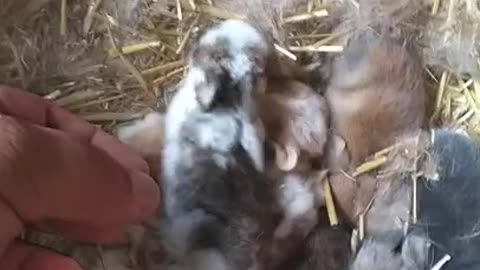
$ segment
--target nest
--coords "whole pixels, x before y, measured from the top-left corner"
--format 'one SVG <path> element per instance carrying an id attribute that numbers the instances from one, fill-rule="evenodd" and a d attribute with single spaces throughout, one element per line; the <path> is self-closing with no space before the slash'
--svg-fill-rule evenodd
<path id="1" fill-rule="evenodd" d="M 480 12 L 477 0 L 399 0 L 366 0 L 358 2 L 354 0 L 249 0 L 245 1 L 223 0 L 126 0 L 54 1 L 0 0 L 1 9 L 0 14 L 0 83 L 23 88 L 43 96 L 72 111 L 84 118 L 110 131 L 121 122 L 141 117 L 150 110 L 163 109 L 187 68 L 182 60 L 191 45 L 202 31 L 218 20 L 233 18 L 249 20 L 273 36 L 279 53 L 301 64 L 323 63 L 322 59 L 340 53 L 349 37 L 358 30 L 376 23 L 387 24 L 407 35 L 422 53 L 426 76 L 431 88 L 431 120 L 434 125 L 462 127 L 480 133 L 480 59 L 478 54 L 480 49 Z"/>
<path id="2" fill-rule="evenodd" d="M 248 20 L 273 37 L 278 53 L 305 66 L 328 63 L 327 59 L 341 53 L 346 42 L 357 32 L 375 25 L 387 25 L 407 38 L 421 54 L 430 98 L 429 115 L 432 126 L 444 126 L 462 128 L 480 135 L 480 13 L 479 0 L 214 0 L 35 0 L 0 0 L 0 83 L 25 89 L 48 99 L 109 131 L 113 131 L 120 123 L 141 117 L 152 110 L 163 110 L 188 67 L 183 60 L 191 45 L 204 30 L 219 20 L 235 18 Z M 377 168 L 387 161 L 384 155 L 366 164 L 359 173 Z M 71 255 L 75 252 L 66 250 Z"/>

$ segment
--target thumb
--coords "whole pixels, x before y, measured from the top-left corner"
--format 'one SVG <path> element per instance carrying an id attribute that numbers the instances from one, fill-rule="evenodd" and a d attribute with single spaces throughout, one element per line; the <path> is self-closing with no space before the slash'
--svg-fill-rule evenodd
<path id="1" fill-rule="evenodd" d="M 74 260 L 53 252 L 33 246 L 27 245 L 19 241 L 16 241 L 8 248 L 2 257 L 0 257 L 0 269 L 5 270 L 84 270 Z"/>

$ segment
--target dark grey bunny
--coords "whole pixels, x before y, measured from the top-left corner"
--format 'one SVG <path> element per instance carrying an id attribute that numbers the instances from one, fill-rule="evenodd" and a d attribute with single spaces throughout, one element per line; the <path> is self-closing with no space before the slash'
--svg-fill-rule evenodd
<path id="1" fill-rule="evenodd" d="M 383 239 L 375 238 L 365 240 L 349 270 L 420 270 L 427 269 L 427 261 L 429 242 L 426 237 L 426 236 L 418 232 L 412 232 L 405 237 L 400 243 L 391 241 L 394 238 L 387 238 Z"/>
<path id="2" fill-rule="evenodd" d="M 394 270 L 453 269 L 460 270 L 480 269 L 480 261 L 478 257 L 480 250 L 480 243 L 478 229 L 478 209 L 480 205 L 480 178 L 480 144 L 478 140 L 460 131 L 445 129 L 435 129 L 432 135 L 433 143 L 431 153 L 438 163 L 439 180 L 423 180 L 418 182 L 418 222 L 414 227 L 415 233 L 411 233 L 398 244 L 392 241 L 393 237 L 365 241 L 350 270 L 380 270 L 385 269 Z"/>

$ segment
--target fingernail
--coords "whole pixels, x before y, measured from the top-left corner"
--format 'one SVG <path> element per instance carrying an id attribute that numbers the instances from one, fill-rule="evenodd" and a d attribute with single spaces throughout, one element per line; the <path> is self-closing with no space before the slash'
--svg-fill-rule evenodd
<path id="1" fill-rule="evenodd" d="M 136 207 L 137 215 L 140 221 L 151 216 L 159 206 L 160 202 L 160 193 L 158 185 L 153 179 L 146 174 L 139 172 L 132 172 L 133 189 L 134 197 L 136 201 Z"/>

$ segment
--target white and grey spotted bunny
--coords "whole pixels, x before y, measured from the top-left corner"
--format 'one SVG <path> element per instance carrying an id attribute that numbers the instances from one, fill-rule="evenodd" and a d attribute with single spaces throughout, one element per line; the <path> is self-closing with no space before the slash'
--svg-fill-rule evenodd
<path id="1" fill-rule="evenodd" d="M 207 31 L 199 40 L 188 59 L 189 71 L 168 108 L 165 121 L 165 143 L 162 173 L 164 200 L 161 232 L 163 244 L 172 261 L 168 269 L 256 269 L 256 254 L 262 234 L 270 231 L 275 199 L 273 189 L 263 173 L 263 137 L 255 106 L 255 95 L 264 90 L 265 68 L 270 45 L 256 29 L 242 21 L 228 20 Z"/>

